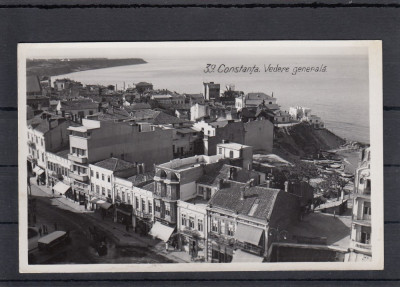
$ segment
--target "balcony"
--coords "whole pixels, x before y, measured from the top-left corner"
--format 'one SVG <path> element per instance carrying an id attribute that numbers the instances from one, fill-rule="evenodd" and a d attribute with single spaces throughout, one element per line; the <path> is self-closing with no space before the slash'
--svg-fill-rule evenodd
<path id="1" fill-rule="evenodd" d="M 69 174 L 71 178 L 72 178 L 79 181 L 86 182 L 90 179 L 89 178 L 88 174 L 79 174 L 72 172 L 69 173 Z"/>
<path id="2" fill-rule="evenodd" d="M 356 218 L 354 218 L 353 223 L 359 225 L 370 227 L 371 225 L 371 220 L 369 219 L 358 219 L 358 217 Z"/>
<path id="3" fill-rule="evenodd" d="M 358 242 L 352 242 L 352 248 L 361 253 L 370 254 L 371 254 L 371 244 L 367 244 Z"/>
<path id="4" fill-rule="evenodd" d="M 152 215 L 152 214 L 144 212 L 137 210 L 134 211 L 134 212 L 136 216 L 137 216 L 144 219 L 151 219 Z"/>
<path id="5" fill-rule="evenodd" d="M 87 157 L 85 156 L 79 156 L 75 154 L 68 154 L 68 159 L 77 163 L 84 164 L 88 163 L 87 162 Z"/>
<path id="6" fill-rule="evenodd" d="M 215 233 L 216 232 L 209 232 L 207 237 L 221 244 L 228 245 L 233 247 L 235 243 L 235 239 L 233 238 L 225 237 L 224 235 Z"/>

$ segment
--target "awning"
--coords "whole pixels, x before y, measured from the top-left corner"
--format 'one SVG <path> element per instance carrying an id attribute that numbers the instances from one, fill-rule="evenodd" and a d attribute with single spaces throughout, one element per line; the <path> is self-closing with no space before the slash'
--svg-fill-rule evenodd
<path id="1" fill-rule="evenodd" d="M 239 249 L 237 249 L 234 253 L 232 258 L 232 262 L 236 263 L 245 262 L 250 262 L 259 263 L 263 262 L 264 258 L 259 256 L 254 255 L 243 251 Z"/>
<path id="2" fill-rule="evenodd" d="M 33 171 L 36 175 L 40 175 L 44 173 L 44 170 L 38 166 L 36 166 L 33 170 Z"/>
<path id="3" fill-rule="evenodd" d="M 94 204 L 98 202 L 100 200 L 98 199 L 94 197 L 94 199 L 93 197 L 90 201 L 90 203 L 94 203 Z"/>
<path id="4" fill-rule="evenodd" d="M 258 228 L 247 225 L 242 224 L 238 223 L 237 229 L 235 233 L 235 239 L 236 239 L 241 242 L 245 242 L 258 246 L 263 232 L 263 230 Z"/>
<path id="5" fill-rule="evenodd" d="M 95 202 L 95 203 L 100 206 L 101 204 L 106 203 L 106 201 L 99 199 Z"/>
<path id="6" fill-rule="evenodd" d="M 55 192 L 62 194 L 65 194 L 66 193 L 69 188 L 70 190 L 70 186 L 63 183 L 63 182 L 59 182 L 53 187 Z"/>
<path id="7" fill-rule="evenodd" d="M 108 209 L 112 206 L 112 204 L 108 202 L 101 203 L 97 202 L 98 205 L 102 208 L 107 210 Z"/>
<path id="8" fill-rule="evenodd" d="M 174 228 L 164 225 L 159 222 L 155 222 L 155 223 L 149 233 L 151 236 L 156 237 L 164 241 L 165 242 L 167 242 L 171 236 L 174 230 Z"/>

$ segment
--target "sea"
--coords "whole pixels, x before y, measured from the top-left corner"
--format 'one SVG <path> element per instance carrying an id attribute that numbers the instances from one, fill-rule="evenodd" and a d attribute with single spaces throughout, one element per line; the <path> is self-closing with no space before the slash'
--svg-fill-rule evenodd
<path id="1" fill-rule="evenodd" d="M 278 56 L 261 58 L 252 55 L 239 59 L 219 61 L 217 58 L 205 59 L 162 59 L 158 58 L 146 59 L 146 64 L 123 66 L 77 72 L 52 77 L 52 82 L 58 78 L 69 78 L 87 84 L 116 85 L 118 89 L 131 87 L 136 83 L 143 81 L 152 83 L 155 89 L 166 89 L 180 93 L 203 93 L 203 82 L 213 82 L 221 84 L 221 92 L 229 85 L 233 85 L 235 89 L 246 93 L 251 92 L 263 92 L 275 97 L 282 110 L 287 110 L 294 106 L 304 106 L 312 109 L 312 113 L 322 118 L 327 128 L 336 134 L 348 140 L 366 143 L 370 143 L 369 118 L 369 104 L 368 57 L 359 55 L 325 56 Z M 226 73 L 217 71 L 221 66 L 226 67 L 259 67 L 260 73 L 241 72 L 235 73 L 232 69 Z M 325 72 L 301 72 L 293 75 L 292 70 L 297 67 L 325 67 Z M 288 67 L 290 72 L 265 72 L 264 66 L 270 66 Z M 207 64 L 215 65 L 214 73 L 205 73 Z"/>

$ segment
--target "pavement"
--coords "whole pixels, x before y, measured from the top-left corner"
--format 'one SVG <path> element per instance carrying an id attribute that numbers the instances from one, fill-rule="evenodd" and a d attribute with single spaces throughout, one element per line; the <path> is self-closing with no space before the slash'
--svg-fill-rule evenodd
<path id="1" fill-rule="evenodd" d="M 164 242 L 158 239 L 154 239 L 148 235 L 143 235 L 136 233 L 132 230 L 126 231 L 126 226 L 113 221 L 112 218 L 108 218 L 102 219 L 100 214 L 91 210 L 85 209 L 85 207 L 77 202 L 62 196 L 54 196 L 50 187 L 43 185 L 38 186 L 34 177 L 30 178 L 31 186 L 35 186 L 42 191 L 45 196 L 52 198 L 52 202 L 58 205 L 59 208 L 67 209 L 76 213 L 80 213 L 91 221 L 95 225 L 108 235 L 119 246 L 124 246 L 145 247 L 156 253 L 160 254 L 177 263 L 183 263 L 192 262 L 189 254 L 183 251 L 174 250 L 170 247 L 168 251 L 166 251 Z"/>

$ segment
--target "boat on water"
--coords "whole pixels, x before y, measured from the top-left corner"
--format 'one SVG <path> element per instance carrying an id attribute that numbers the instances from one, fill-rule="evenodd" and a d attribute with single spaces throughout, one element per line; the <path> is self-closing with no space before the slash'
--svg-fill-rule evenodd
<path id="1" fill-rule="evenodd" d="M 343 166 L 340 164 L 335 163 L 337 164 L 332 164 L 331 163 L 330 168 L 337 169 L 339 169 Z"/>

